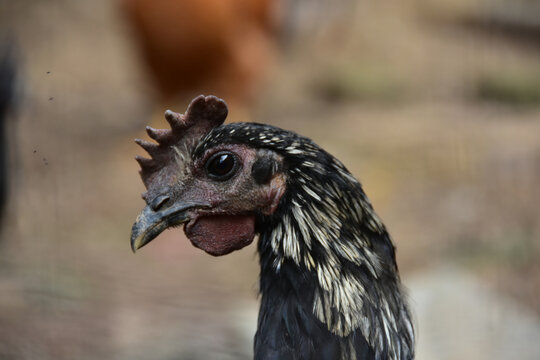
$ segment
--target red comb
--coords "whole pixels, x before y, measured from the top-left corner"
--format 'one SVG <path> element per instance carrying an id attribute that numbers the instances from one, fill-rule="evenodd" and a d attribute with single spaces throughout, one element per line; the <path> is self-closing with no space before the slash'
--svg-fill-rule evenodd
<path id="1" fill-rule="evenodd" d="M 227 104 L 222 100 L 214 96 L 199 96 L 194 98 L 183 115 L 169 110 L 165 111 L 165 118 L 170 125 L 171 129 L 155 129 L 147 126 L 146 130 L 150 138 L 158 142 L 155 143 L 140 139 L 134 141 L 149 153 L 151 158 L 135 157 L 141 167 L 140 174 L 143 181 L 149 192 L 158 191 L 161 186 L 169 183 L 170 179 L 174 174 L 175 157 L 178 151 L 189 151 L 196 142 L 210 131 L 224 122 L 228 112 Z M 143 198 L 148 197 L 143 194 Z"/>

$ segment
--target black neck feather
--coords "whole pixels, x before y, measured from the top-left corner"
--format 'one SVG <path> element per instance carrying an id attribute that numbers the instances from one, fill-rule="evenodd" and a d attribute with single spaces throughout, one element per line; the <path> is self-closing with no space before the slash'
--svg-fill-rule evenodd
<path id="1" fill-rule="evenodd" d="M 410 316 L 401 287 L 395 259 L 394 247 L 384 226 L 375 213 L 360 184 L 340 162 L 310 140 L 294 133 L 271 126 L 251 123 L 234 123 L 217 127 L 203 139 L 194 154 L 220 143 L 237 143 L 272 151 L 283 158 L 283 171 L 287 179 L 285 192 L 276 211 L 271 216 L 259 215 L 256 221 L 256 230 L 260 235 L 258 247 L 261 266 L 260 288 L 261 302 L 255 348 L 256 359 L 410 359 L 414 356 L 414 334 Z"/>

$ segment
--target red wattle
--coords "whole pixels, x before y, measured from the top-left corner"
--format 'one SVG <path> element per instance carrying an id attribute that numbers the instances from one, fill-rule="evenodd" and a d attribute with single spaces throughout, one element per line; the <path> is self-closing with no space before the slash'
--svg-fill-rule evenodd
<path id="1" fill-rule="evenodd" d="M 203 216 L 199 218 L 192 224 L 186 224 L 184 230 L 187 236 L 195 247 L 199 248 L 214 256 L 221 256 L 242 248 L 248 245 L 252 242 L 255 235 L 254 224 L 255 220 L 253 215 L 238 216 L 226 215 L 220 216 Z"/>

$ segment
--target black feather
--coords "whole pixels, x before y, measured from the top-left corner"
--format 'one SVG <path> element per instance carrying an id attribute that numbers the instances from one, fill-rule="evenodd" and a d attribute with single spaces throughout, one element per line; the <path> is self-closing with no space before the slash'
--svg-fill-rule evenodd
<path id="1" fill-rule="evenodd" d="M 205 150 L 224 143 L 248 145 L 259 151 L 264 149 L 283 158 L 283 171 L 287 177 L 286 191 L 273 215 L 257 215 L 256 230 L 260 234 L 258 246 L 261 268 L 260 284 L 261 304 L 255 341 L 255 359 L 393 359 L 408 360 L 414 358 L 414 337 L 411 318 L 400 283 L 395 257 L 395 250 L 387 231 L 376 215 L 360 184 L 340 162 L 307 138 L 272 126 L 248 123 L 235 123 L 215 128 L 205 136 L 193 152 L 194 157 L 200 156 Z M 252 169 L 252 175 L 258 183 L 266 183 L 275 171 L 271 155 L 260 157 Z"/>
<path id="2" fill-rule="evenodd" d="M 258 184 L 264 184 L 268 182 L 277 171 L 277 164 L 275 160 L 271 154 L 264 154 L 257 159 L 253 165 L 251 171 L 251 175 Z"/>

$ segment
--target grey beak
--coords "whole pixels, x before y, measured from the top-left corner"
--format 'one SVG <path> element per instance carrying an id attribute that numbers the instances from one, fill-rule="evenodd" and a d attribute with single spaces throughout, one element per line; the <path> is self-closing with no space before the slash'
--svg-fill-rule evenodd
<path id="1" fill-rule="evenodd" d="M 131 247 L 134 252 L 147 244 L 158 236 L 162 232 L 169 227 L 179 225 L 189 221 L 190 217 L 190 210 L 197 208 L 204 208 L 210 205 L 206 203 L 198 203 L 188 202 L 175 205 L 165 209 L 155 211 L 151 205 L 146 206 L 137 218 L 132 228 L 131 237 Z"/>

